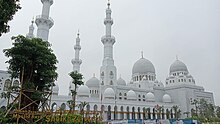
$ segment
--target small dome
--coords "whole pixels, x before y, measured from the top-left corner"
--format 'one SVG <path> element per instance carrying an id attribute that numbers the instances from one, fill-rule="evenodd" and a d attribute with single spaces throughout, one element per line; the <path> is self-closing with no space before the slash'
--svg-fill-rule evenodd
<path id="1" fill-rule="evenodd" d="M 117 84 L 120 85 L 126 86 L 126 84 L 125 79 L 124 81 L 121 77 L 117 80 Z"/>
<path id="2" fill-rule="evenodd" d="M 89 87 L 99 87 L 100 86 L 100 82 L 95 76 L 93 77 L 86 82 L 86 85 Z"/>
<path id="3" fill-rule="evenodd" d="M 152 92 L 148 92 L 146 96 L 147 101 L 155 101 L 155 97 L 153 93 Z"/>
<path id="4" fill-rule="evenodd" d="M 140 58 L 134 65 L 132 70 L 132 74 L 137 74 L 135 73 L 139 74 L 154 73 L 155 73 L 155 69 L 152 63 L 148 60 L 144 58 Z"/>
<path id="5" fill-rule="evenodd" d="M 104 98 L 113 98 L 114 100 L 115 94 L 115 93 L 113 89 L 111 88 L 107 88 L 106 90 L 105 88 L 104 94 Z"/>
<path id="6" fill-rule="evenodd" d="M 127 99 L 134 100 L 138 99 L 137 98 L 136 94 L 133 90 L 129 90 L 127 93 Z"/>
<path id="7" fill-rule="evenodd" d="M 170 73 L 179 71 L 183 71 L 188 72 L 187 66 L 182 62 L 180 60 L 176 60 L 170 67 Z"/>
<path id="8" fill-rule="evenodd" d="M 163 102 L 168 103 L 172 102 L 171 101 L 171 99 L 170 95 L 166 94 L 163 96 Z"/>
<path id="9" fill-rule="evenodd" d="M 84 85 L 80 85 L 82 86 L 79 86 L 78 90 L 77 95 L 82 96 L 89 96 L 90 94 L 90 88 L 89 90 L 88 86 Z"/>

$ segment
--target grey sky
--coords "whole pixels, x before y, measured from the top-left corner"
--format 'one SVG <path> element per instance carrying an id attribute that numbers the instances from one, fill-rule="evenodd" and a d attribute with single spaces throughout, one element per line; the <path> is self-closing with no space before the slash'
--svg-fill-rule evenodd
<path id="1" fill-rule="evenodd" d="M 116 42 L 114 46 L 114 59 L 118 74 L 128 82 L 131 78 L 131 72 L 133 64 L 141 57 L 141 51 L 144 51 L 144 57 L 148 59 L 154 64 L 156 71 L 157 79 L 164 83 L 165 79 L 168 75 L 170 65 L 175 61 L 176 54 L 180 60 L 183 61 L 187 66 L 190 73 L 196 80 L 196 84 L 204 87 L 206 91 L 210 91 L 214 93 L 215 103 L 220 106 L 220 87 L 219 89 L 220 63 L 220 0 L 111 0 L 112 16 L 114 20 L 113 29 L 113 34 L 116 38 Z M 67 94 L 70 80 L 68 74 L 72 69 L 71 59 L 75 57 L 73 47 L 75 43 L 76 34 L 78 29 L 80 30 L 81 46 L 82 47 L 80 55 L 83 62 L 81 67 L 81 71 L 85 77 L 85 81 L 92 77 L 94 72 L 98 78 L 103 55 L 103 46 L 100 40 L 104 34 L 105 28 L 103 22 L 105 15 L 106 4 L 107 0 L 54 0 L 54 3 L 51 7 L 50 16 L 54 19 L 55 23 L 50 31 L 49 40 L 52 44 L 52 48 L 57 56 L 59 62 L 58 67 L 58 71 L 59 75 L 58 82 L 60 89 L 60 94 Z M 42 7 L 40 0 L 21 0 L 22 9 L 17 12 L 14 20 L 10 22 L 11 28 L 10 33 L 4 34 L 0 39 L 0 51 L 11 46 L 10 37 L 20 34 L 25 35 L 28 31 L 28 27 L 33 16 L 40 15 Z M 4 63 L 7 59 L 1 51 L 0 54 L 0 69 L 6 70 L 7 64 Z M 37 30 L 35 25 L 35 35 Z"/>

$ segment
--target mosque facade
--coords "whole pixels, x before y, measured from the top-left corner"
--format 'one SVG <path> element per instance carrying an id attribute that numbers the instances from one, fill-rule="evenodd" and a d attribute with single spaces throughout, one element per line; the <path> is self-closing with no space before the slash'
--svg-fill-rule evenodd
<path id="1" fill-rule="evenodd" d="M 130 82 L 126 82 L 122 77 L 117 78 L 117 68 L 114 64 L 113 50 L 116 40 L 111 31 L 113 20 L 111 16 L 112 11 L 110 7 L 110 3 L 107 4 L 106 15 L 104 23 L 106 31 L 104 35 L 101 39 L 104 49 L 104 55 L 100 69 L 100 76 L 96 77 L 94 76 L 82 85 L 77 87 L 77 96 L 76 100 L 77 104 L 84 101 L 89 104 L 83 110 L 87 112 L 98 112 L 105 120 L 130 119 L 159 119 L 176 118 L 175 116 L 173 107 L 176 106 L 180 111 L 180 117 L 184 119 L 187 115 L 183 113 L 190 112 L 195 107 L 192 104 L 193 100 L 198 99 L 205 99 L 210 103 L 214 104 L 213 93 L 205 91 L 203 87 L 197 85 L 193 77 L 189 72 L 187 66 L 182 61 L 177 59 L 171 64 L 168 77 L 166 78 L 164 83 L 157 81 L 155 69 L 153 63 L 142 55 L 139 60 L 136 61 L 132 69 L 132 76 Z M 44 40 L 48 40 L 49 30 L 53 25 L 53 20 L 49 16 L 50 7 L 53 3 L 53 0 L 41 0 L 43 7 L 42 14 L 36 18 L 35 22 L 38 27 L 37 33 L 37 37 L 41 38 Z M 60 108 L 69 109 L 67 101 L 72 99 L 70 91 L 74 89 L 74 85 L 70 82 L 69 90 L 69 95 L 66 96 L 58 94 L 59 90 L 58 85 L 54 86 L 51 101 L 51 109 L 56 110 Z M 73 71 L 80 72 L 80 66 L 82 62 L 80 58 L 80 50 L 81 50 L 79 33 L 78 33 L 75 46 L 74 45 L 75 53 L 75 58 L 71 61 L 73 65 Z M 3 92 L 7 91 L 8 81 L 10 82 L 9 74 L 4 71 L 0 71 L 0 91 Z M 34 37 L 33 32 L 33 21 L 29 28 L 28 38 Z M 6 102 L 1 98 L 0 103 L 4 104 Z"/>

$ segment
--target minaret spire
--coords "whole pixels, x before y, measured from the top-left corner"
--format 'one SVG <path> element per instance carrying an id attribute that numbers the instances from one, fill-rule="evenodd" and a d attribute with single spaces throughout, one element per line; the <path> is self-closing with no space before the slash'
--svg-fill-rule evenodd
<path id="1" fill-rule="evenodd" d="M 73 70 L 74 71 L 80 72 L 80 66 L 82 62 L 82 60 L 80 60 L 79 55 L 81 48 L 80 44 L 80 40 L 79 36 L 80 34 L 79 33 L 79 29 L 78 31 L 76 41 L 76 43 L 74 47 L 75 53 L 75 57 L 73 60 L 72 58 Z"/>
<path id="2" fill-rule="evenodd" d="M 108 0 L 106 12 L 106 17 L 104 21 L 105 27 L 105 34 L 101 39 L 102 42 L 104 46 L 104 56 L 102 64 L 100 71 L 101 71 L 101 80 L 104 84 L 105 85 L 112 85 L 116 84 L 116 78 L 117 80 L 116 74 L 117 76 L 116 67 L 114 66 L 113 53 L 113 46 L 115 42 L 115 38 L 111 33 L 111 27 L 113 23 L 113 19 L 111 17 L 111 12 L 112 12 L 110 8 L 110 3 Z"/>
<path id="3" fill-rule="evenodd" d="M 141 51 L 141 56 L 143 59 L 143 51 Z"/>
<path id="4" fill-rule="evenodd" d="M 33 38 L 34 36 L 33 31 L 34 33 L 34 26 L 33 25 L 34 21 L 34 17 L 31 22 L 31 25 L 29 27 L 29 31 L 27 35 L 25 36 L 28 38 Z"/>
<path id="5" fill-rule="evenodd" d="M 45 41 L 48 41 L 49 31 L 49 30 L 54 24 L 54 20 L 53 22 L 52 18 L 49 17 L 50 7 L 53 3 L 53 0 L 41 0 L 41 1 L 43 5 L 42 12 L 42 14 L 37 16 L 35 22 L 38 27 L 37 33 L 37 37 L 40 38 L 41 38 Z"/>

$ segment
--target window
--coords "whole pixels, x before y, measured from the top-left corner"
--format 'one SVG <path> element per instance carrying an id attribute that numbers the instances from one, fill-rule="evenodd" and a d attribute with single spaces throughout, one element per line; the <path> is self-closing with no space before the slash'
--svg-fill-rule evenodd
<path id="1" fill-rule="evenodd" d="M 171 84 L 171 79 L 170 82 Z"/>
<path id="2" fill-rule="evenodd" d="M 189 79 L 189 82 L 191 82 L 191 79 Z"/>
<path id="3" fill-rule="evenodd" d="M 111 71 L 110 70 L 110 75 L 113 76 L 113 72 Z"/>
<path id="4" fill-rule="evenodd" d="M 174 79 L 173 82 L 174 84 Z"/>
<path id="5" fill-rule="evenodd" d="M 125 92 L 124 94 L 124 98 L 126 101 L 127 97 L 126 99 L 127 94 Z"/>
<path id="6" fill-rule="evenodd" d="M 110 84 L 111 85 L 113 85 L 113 81 L 111 79 Z"/>
<path id="7" fill-rule="evenodd" d="M 183 79 L 181 79 L 181 82 L 183 82 Z"/>
<path id="8" fill-rule="evenodd" d="M 178 82 L 180 82 L 180 79 L 178 79 Z"/>
<path id="9" fill-rule="evenodd" d="M 104 72 L 103 73 L 102 71 L 101 76 L 104 76 Z"/>

